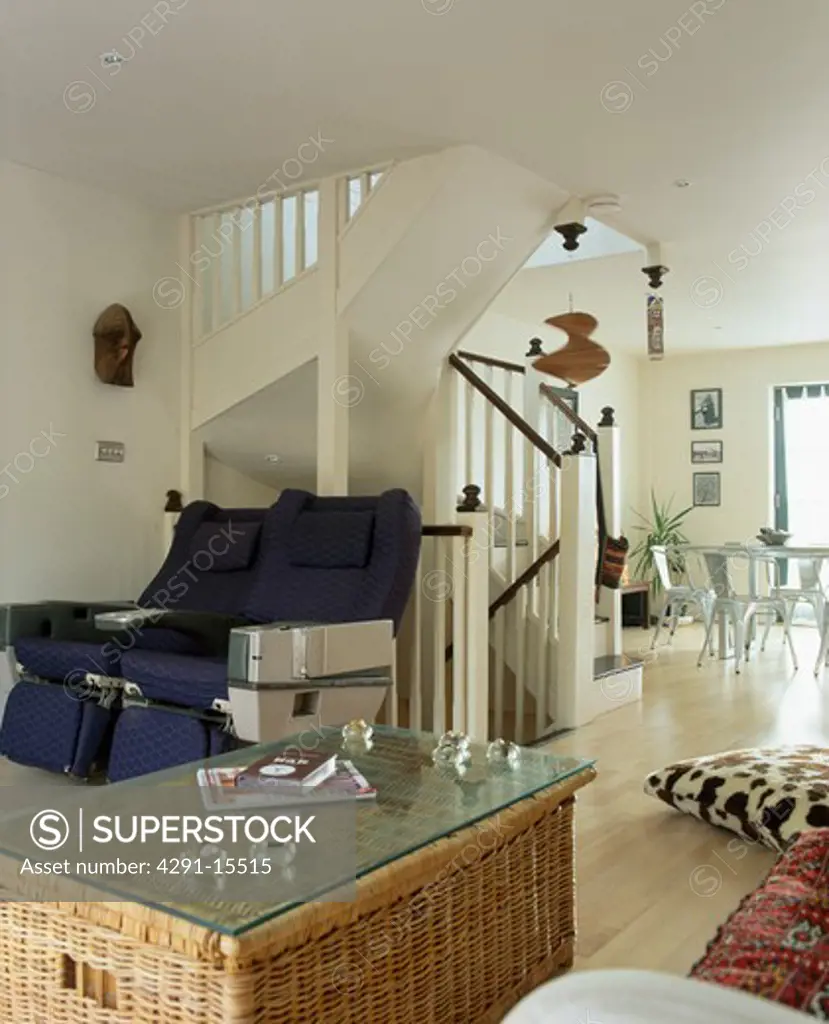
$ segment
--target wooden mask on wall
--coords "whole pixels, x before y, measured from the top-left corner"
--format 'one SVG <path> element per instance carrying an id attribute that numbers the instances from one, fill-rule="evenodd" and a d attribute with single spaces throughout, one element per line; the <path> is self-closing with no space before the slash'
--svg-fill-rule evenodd
<path id="1" fill-rule="evenodd" d="M 134 386 L 132 363 L 135 347 L 142 336 L 129 311 L 122 304 L 113 304 L 106 308 L 96 320 L 93 330 L 95 346 L 94 366 L 98 378 L 104 383 L 125 387 Z"/>

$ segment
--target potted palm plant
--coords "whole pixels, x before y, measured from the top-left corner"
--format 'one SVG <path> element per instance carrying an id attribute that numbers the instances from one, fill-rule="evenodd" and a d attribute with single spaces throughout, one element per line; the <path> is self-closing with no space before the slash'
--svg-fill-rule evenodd
<path id="1" fill-rule="evenodd" d="M 692 511 L 693 505 L 675 513 L 672 509 L 673 497 L 666 502 L 659 503 L 652 489 L 651 493 L 652 519 L 634 510 L 634 514 L 642 521 L 640 525 L 634 525 L 634 529 L 647 534 L 631 552 L 631 558 L 635 560 L 634 573 L 638 579 L 650 582 L 653 595 L 657 598 L 662 588 L 661 580 L 655 566 L 651 550 L 655 546 L 664 546 L 668 549 L 667 553 L 668 563 L 672 573 L 679 575 L 684 574 L 686 566 L 684 554 L 676 549 L 676 545 L 688 544 L 688 539 L 682 528 L 687 515 Z"/>

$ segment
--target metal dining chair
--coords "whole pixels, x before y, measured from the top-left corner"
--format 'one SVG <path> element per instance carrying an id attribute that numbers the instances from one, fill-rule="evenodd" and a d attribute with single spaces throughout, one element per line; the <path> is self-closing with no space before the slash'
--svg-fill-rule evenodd
<path id="1" fill-rule="evenodd" d="M 800 587 L 794 588 L 782 586 L 779 560 L 773 557 L 770 567 L 770 592 L 785 603 L 789 626 L 791 626 L 798 604 L 805 603 L 813 608 L 817 630 L 822 630 L 826 603 L 826 599 L 821 583 L 822 558 L 809 558 L 797 559 L 798 572 Z M 772 623 L 769 617 L 763 635 L 760 650 L 763 651 Z"/>
<path id="2" fill-rule="evenodd" d="M 711 647 L 714 622 L 722 616 L 731 621 L 734 637 L 735 672 L 739 674 L 742 659 L 748 660 L 750 653 L 750 640 L 749 627 L 753 618 L 759 614 L 772 615 L 775 621 L 778 614 L 783 618 L 784 637 L 788 643 L 795 671 L 798 667 L 785 601 L 773 593 L 767 596 L 758 594 L 741 595 L 736 593 L 730 571 L 729 556 L 722 552 L 704 552 L 703 558 L 709 575 L 709 584 L 714 594 L 710 617 L 707 622 L 705 636 L 698 660 L 698 668 L 702 665 L 705 652 Z"/>
<path id="3" fill-rule="evenodd" d="M 817 677 L 829 658 L 829 614 L 827 614 L 827 609 L 824 609 L 824 614 L 821 623 L 821 636 L 819 650 L 814 669 L 814 675 Z"/>
<path id="4" fill-rule="evenodd" d="M 669 643 L 675 634 L 682 608 L 689 605 L 696 605 L 700 610 L 707 626 L 709 613 L 715 595 L 709 589 L 696 587 L 691 580 L 686 584 L 675 584 L 672 580 L 666 546 L 654 545 L 650 550 L 664 594 L 663 603 L 659 613 L 651 644 L 651 650 L 655 647 L 666 617 L 670 620 Z"/>

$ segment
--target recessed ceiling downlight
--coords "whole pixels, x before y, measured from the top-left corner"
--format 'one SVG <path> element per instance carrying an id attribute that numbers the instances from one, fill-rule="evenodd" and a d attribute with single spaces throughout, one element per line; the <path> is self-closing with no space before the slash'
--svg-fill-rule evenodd
<path id="1" fill-rule="evenodd" d="M 280 456 L 276 454 L 269 454 L 265 457 L 267 462 L 274 464 L 280 462 L 281 460 Z"/>

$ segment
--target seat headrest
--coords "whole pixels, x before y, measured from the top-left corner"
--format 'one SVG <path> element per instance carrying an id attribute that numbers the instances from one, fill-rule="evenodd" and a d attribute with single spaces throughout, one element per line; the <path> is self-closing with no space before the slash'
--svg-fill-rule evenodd
<path id="1" fill-rule="evenodd" d="M 370 562 L 375 518 L 374 511 L 312 511 L 301 512 L 292 527 L 289 544 L 289 563 L 294 567 L 331 569 L 346 569 L 365 568 Z"/>
<path id="2" fill-rule="evenodd" d="M 224 522 L 218 521 L 203 522 L 194 532 L 190 544 L 190 557 L 198 569 L 205 572 L 229 572 L 247 570 L 252 564 L 255 557 L 261 531 L 261 522 L 235 522 L 230 519 Z M 200 564 L 195 561 L 196 557 L 200 559 Z"/>

